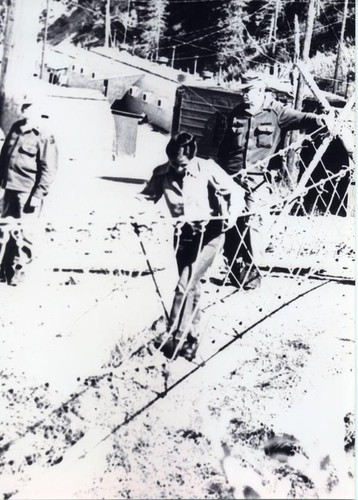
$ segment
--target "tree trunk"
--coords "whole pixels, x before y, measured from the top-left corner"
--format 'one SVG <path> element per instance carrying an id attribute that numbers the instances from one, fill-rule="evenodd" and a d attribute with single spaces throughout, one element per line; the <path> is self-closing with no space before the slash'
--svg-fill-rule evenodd
<path id="1" fill-rule="evenodd" d="M 308 59 L 311 45 L 314 23 L 315 18 L 316 0 L 310 0 L 307 19 L 305 37 L 304 46 L 302 54 L 302 59 L 305 63 Z M 291 186 L 295 185 L 297 181 L 298 169 L 295 168 L 296 164 L 297 154 L 293 152 L 288 155 L 287 167 Z M 299 73 L 297 84 L 294 107 L 297 110 L 301 110 L 302 106 L 305 87 L 303 76 Z M 292 142 L 296 142 L 300 131 L 292 131 L 290 141 Z M 296 37 L 295 35 L 296 43 L 296 58 L 297 56 L 297 38 L 300 35 L 297 33 L 298 27 L 298 22 L 295 23 Z"/>
<path id="2" fill-rule="evenodd" d="M 24 96 L 29 92 L 37 66 L 40 61 L 40 55 L 37 43 L 37 36 L 40 30 L 39 18 L 43 5 L 42 0 L 8 0 L 7 5 L 7 16 L 4 39 L 3 58 L 1 68 L 0 95 L 0 125 L 6 134 L 14 120 L 17 119 L 17 109 Z"/>
<path id="3" fill-rule="evenodd" d="M 338 81 L 339 71 L 341 63 L 342 50 L 344 42 L 344 36 L 347 16 L 348 6 L 348 0 L 345 0 L 343 15 L 342 25 L 339 45 L 338 46 L 337 56 L 335 68 L 334 79 L 334 85 L 333 92 L 337 94 L 338 86 Z"/>
<path id="4" fill-rule="evenodd" d="M 305 38 L 303 51 L 301 60 L 302 59 L 303 62 L 307 62 L 309 55 L 311 45 L 314 23 L 315 18 L 316 0 L 310 0 L 307 20 Z M 295 103 L 295 109 L 301 110 L 303 100 L 304 88 L 304 81 L 302 75 L 299 75 L 299 79 Z"/>
<path id="5" fill-rule="evenodd" d="M 47 0 L 46 5 L 45 21 L 44 34 L 42 48 L 41 64 L 40 71 L 40 78 L 43 79 L 44 77 L 45 60 L 46 48 L 48 31 L 48 27 L 49 9 L 50 0 Z"/>
<path id="6" fill-rule="evenodd" d="M 105 22 L 105 38 L 104 45 L 107 49 L 111 44 L 110 45 L 111 40 L 111 27 L 110 8 L 110 0 L 106 0 Z"/>

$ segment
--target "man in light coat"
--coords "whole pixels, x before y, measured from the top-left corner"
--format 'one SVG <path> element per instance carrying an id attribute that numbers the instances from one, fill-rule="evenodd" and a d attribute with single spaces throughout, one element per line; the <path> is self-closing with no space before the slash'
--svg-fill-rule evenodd
<path id="1" fill-rule="evenodd" d="M 58 152 L 54 138 L 46 129 L 46 121 L 47 115 L 41 110 L 40 105 L 29 100 L 24 100 L 21 110 L 22 115 L 20 119 L 14 123 L 6 137 L 0 155 L 0 187 L 4 189 L 1 217 L 4 223 L 2 229 L 3 235 L 0 252 L 0 281 L 15 286 L 21 282 L 23 277 L 26 266 L 32 259 L 33 229 L 40 214 L 44 199 L 47 195 L 56 173 L 58 165 Z"/>

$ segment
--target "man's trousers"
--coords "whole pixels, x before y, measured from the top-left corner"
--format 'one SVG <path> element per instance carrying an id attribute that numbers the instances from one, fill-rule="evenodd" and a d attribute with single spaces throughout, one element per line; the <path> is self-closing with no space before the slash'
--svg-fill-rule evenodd
<path id="1" fill-rule="evenodd" d="M 189 224 L 184 224 L 178 234 L 178 230 L 174 237 L 174 246 L 176 249 L 176 257 L 179 276 L 179 280 L 175 290 L 174 298 L 170 314 L 169 323 L 170 330 L 175 334 L 177 338 L 186 337 L 189 333 L 195 338 L 197 334 L 196 330 L 200 317 L 200 312 L 199 303 L 201 287 L 200 280 L 213 262 L 216 256 L 221 250 L 224 240 L 224 234 L 222 231 L 222 222 L 218 221 L 210 221 L 202 230 L 197 229 Z"/>
<path id="2" fill-rule="evenodd" d="M 1 228 L 0 255 L 1 259 L 0 268 L 0 280 L 9 284 L 15 285 L 22 281 L 26 267 L 32 260 L 33 254 L 33 243 L 38 224 L 37 220 L 41 211 L 41 205 L 32 210 L 29 206 L 29 193 L 25 193 L 13 190 L 5 190 L 3 201 L 2 214 L 3 222 L 7 222 Z"/>

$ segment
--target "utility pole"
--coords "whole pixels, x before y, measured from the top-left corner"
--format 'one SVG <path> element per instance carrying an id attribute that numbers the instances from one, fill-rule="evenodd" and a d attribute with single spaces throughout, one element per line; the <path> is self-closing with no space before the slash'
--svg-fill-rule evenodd
<path id="1" fill-rule="evenodd" d="M 45 19 L 44 34 L 42 48 L 41 62 L 40 73 L 40 79 L 43 79 L 44 74 L 45 60 L 46 48 L 48 32 L 48 28 L 49 10 L 50 0 L 46 0 L 46 8 Z"/>
<path id="2" fill-rule="evenodd" d="M 111 34 L 111 27 L 110 8 L 110 0 L 106 0 L 105 15 L 105 34 L 104 47 L 108 48 L 110 46 Z"/>
<path id="3" fill-rule="evenodd" d="M 272 53 L 274 58 L 276 54 L 276 50 L 277 32 L 278 18 L 279 12 L 280 0 L 276 0 L 275 7 L 274 15 L 273 30 L 273 49 Z"/>
<path id="4" fill-rule="evenodd" d="M 295 14 L 294 23 L 294 63 L 296 64 L 300 57 L 300 28 L 297 14 Z M 290 177 L 286 179 L 289 183 L 293 181 L 292 177 L 293 175 L 296 158 L 296 154 L 294 150 L 290 149 L 288 153 L 287 160 L 287 169 Z M 295 65 L 292 72 L 293 95 L 296 97 L 298 92 L 299 70 Z M 286 137 L 285 144 L 286 148 L 290 143 L 295 142 L 298 138 L 298 130 L 290 131 Z"/>
<path id="5" fill-rule="evenodd" d="M 172 51 L 171 66 L 173 69 L 174 67 L 175 57 L 176 47 L 173 47 Z"/>
<path id="6" fill-rule="evenodd" d="M 308 15 L 307 19 L 304 45 L 301 59 L 304 63 L 308 61 L 312 38 L 315 17 L 316 5 L 316 0 L 310 0 L 308 11 Z M 303 100 L 304 88 L 304 81 L 302 75 L 299 75 L 297 91 L 295 103 L 295 109 L 301 110 Z"/>
<path id="7" fill-rule="evenodd" d="M 277 31 L 278 19 L 280 3 L 280 0 L 276 0 L 275 5 L 275 9 L 273 15 L 271 19 L 269 34 L 268 41 L 269 46 L 271 46 L 270 51 L 272 59 L 273 58 L 275 58 L 276 53 Z M 270 69 L 270 73 L 274 73 L 274 69 L 273 65 L 268 69 Z"/>
<path id="8" fill-rule="evenodd" d="M 314 24 L 316 4 L 316 0 L 310 0 L 308 11 L 304 45 L 301 58 L 303 62 L 307 62 L 310 50 Z M 297 69 L 295 68 L 293 73 L 294 77 L 294 87 L 295 95 L 294 108 L 301 111 L 304 92 L 304 82 L 302 74 L 297 74 Z M 290 151 L 287 160 L 287 167 L 289 175 L 289 181 L 292 185 L 296 184 L 298 172 L 295 171 L 296 159 L 296 155 L 294 151 Z M 296 14 L 295 19 L 295 63 L 299 59 L 300 53 L 300 43 L 299 45 L 300 36 L 298 18 Z M 299 132 L 295 130 L 290 133 L 289 142 L 296 142 L 298 138 Z"/>
<path id="9" fill-rule="evenodd" d="M 136 54 L 135 53 L 137 38 L 135 37 L 133 37 L 132 48 L 132 55 Z"/>
<path id="10" fill-rule="evenodd" d="M 25 94 L 29 92 L 39 55 L 37 51 L 37 36 L 40 29 L 40 14 L 43 8 L 43 0 L 7 0 L 7 14 L 4 38 L 2 63 L 1 68 L 0 93 L 0 125 L 6 134 L 14 120 L 18 118 L 17 111 L 19 105 Z"/>
<path id="11" fill-rule="evenodd" d="M 218 80 L 217 82 L 219 86 L 221 85 L 222 81 L 222 63 L 220 63 L 219 67 L 218 76 Z"/>
<path id="12" fill-rule="evenodd" d="M 268 41 L 268 45 L 270 45 L 272 43 L 274 27 L 274 15 L 271 19 L 269 32 Z"/>
<path id="13" fill-rule="evenodd" d="M 126 42 L 128 26 L 129 21 L 130 5 L 130 0 L 127 0 L 127 10 L 125 22 L 124 31 L 124 35 L 123 44 L 127 43 Z"/>
<path id="14" fill-rule="evenodd" d="M 155 60 L 158 61 L 159 56 L 159 52 L 160 36 L 160 24 L 159 19 L 158 19 L 156 39 Z"/>
<path id="15" fill-rule="evenodd" d="M 159 53 L 160 41 L 161 31 L 163 27 L 164 22 L 165 6 L 165 2 L 162 0 L 157 0 L 154 2 L 155 6 L 155 10 L 153 13 L 153 15 L 155 11 L 155 16 L 157 24 L 156 36 L 156 40 L 155 42 L 156 44 L 155 55 L 157 61 L 159 57 Z"/>
<path id="16" fill-rule="evenodd" d="M 195 56 L 194 63 L 194 70 L 193 74 L 195 75 L 197 72 L 198 56 Z"/>
<path id="17" fill-rule="evenodd" d="M 295 14 L 294 23 L 294 63 L 296 64 L 298 61 L 300 57 L 300 28 L 297 14 Z M 292 73 L 293 79 L 293 84 L 294 96 L 298 95 L 297 94 L 299 75 L 299 71 L 298 69 L 295 65 Z"/>
<path id="18" fill-rule="evenodd" d="M 334 77 L 334 87 L 333 92 L 337 94 L 338 86 L 338 81 L 339 71 L 341 63 L 342 54 L 342 50 L 344 42 L 344 36 L 346 24 L 348 8 L 348 0 L 345 0 L 344 7 L 343 15 L 341 32 L 340 37 L 340 41 L 338 47 Z"/>

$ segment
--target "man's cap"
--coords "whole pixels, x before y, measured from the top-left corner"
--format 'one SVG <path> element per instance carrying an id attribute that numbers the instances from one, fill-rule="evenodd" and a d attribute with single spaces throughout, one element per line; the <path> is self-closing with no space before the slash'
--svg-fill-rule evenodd
<path id="1" fill-rule="evenodd" d="M 40 99 L 40 95 L 32 90 L 28 91 L 22 96 L 22 100 L 20 104 L 29 106 L 38 103 Z"/>
<path id="2" fill-rule="evenodd" d="M 22 99 L 21 106 L 21 107 L 26 108 L 30 106 L 34 106 L 43 117 L 48 117 L 49 115 L 47 97 L 43 95 L 34 93 L 30 92 L 32 93 L 25 94 Z"/>
<path id="3" fill-rule="evenodd" d="M 249 71 L 241 76 L 241 83 L 239 87 L 239 90 L 247 90 L 251 88 L 258 87 L 265 88 L 267 83 L 263 80 L 262 75 L 251 71 Z"/>

